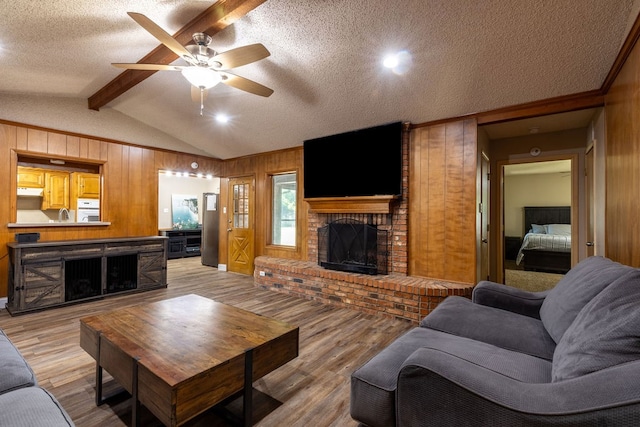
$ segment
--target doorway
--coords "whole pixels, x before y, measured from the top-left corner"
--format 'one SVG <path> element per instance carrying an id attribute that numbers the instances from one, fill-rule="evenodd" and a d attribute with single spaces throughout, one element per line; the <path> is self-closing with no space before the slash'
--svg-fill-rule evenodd
<path id="1" fill-rule="evenodd" d="M 501 200 L 502 224 L 501 236 L 504 243 L 502 252 L 499 256 L 502 266 L 504 284 L 532 291 L 541 291 L 553 287 L 573 265 L 575 240 L 572 236 L 577 236 L 577 196 L 578 192 L 577 179 L 577 156 L 504 162 L 501 166 L 502 176 Z"/>
<path id="2" fill-rule="evenodd" d="M 228 270 L 234 272 L 252 275 L 254 268 L 253 262 L 254 258 L 254 222 L 255 202 L 254 191 L 255 181 L 253 176 L 246 177 L 230 178 L 228 184 L 228 193 L 229 201 L 228 205 L 230 208 L 227 231 L 228 233 Z"/>

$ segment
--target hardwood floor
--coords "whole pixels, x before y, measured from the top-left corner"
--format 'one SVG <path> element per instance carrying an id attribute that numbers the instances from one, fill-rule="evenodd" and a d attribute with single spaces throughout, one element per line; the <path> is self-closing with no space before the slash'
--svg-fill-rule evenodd
<path id="1" fill-rule="evenodd" d="M 300 326 L 299 357 L 254 383 L 254 422 L 256 426 L 358 426 L 349 416 L 350 374 L 397 337 L 413 327 L 411 323 L 361 313 L 353 310 L 324 305 L 271 291 L 264 291 L 253 286 L 253 277 L 220 271 L 201 265 L 199 257 L 168 260 L 168 288 L 109 298 L 12 317 L 4 310 L 0 310 L 0 326 L 19 349 L 32 367 L 40 384 L 56 397 L 79 427 L 130 426 L 131 409 L 128 397 L 123 398 L 95 407 L 95 361 L 79 347 L 79 318 L 137 303 L 156 301 L 192 293 Z M 217 426 L 225 427 L 233 424 L 222 411 L 210 411 L 185 424 L 191 427 Z M 159 421 L 141 408 L 141 426 L 160 426 Z M 105 394 L 116 389 L 117 385 L 106 374 Z M 231 413 L 240 413 L 239 401 L 234 401 L 227 406 Z"/>

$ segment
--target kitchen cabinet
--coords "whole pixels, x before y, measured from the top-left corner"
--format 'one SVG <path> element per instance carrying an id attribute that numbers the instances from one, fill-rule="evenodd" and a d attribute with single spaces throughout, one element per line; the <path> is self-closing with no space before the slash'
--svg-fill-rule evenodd
<path id="1" fill-rule="evenodd" d="M 100 195 L 100 174 L 77 172 L 72 173 L 73 198 L 76 199 L 80 198 L 99 199 Z"/>
<path id="2" fill-rule="evenodd" d="M 9 258 L 8 300 L 5 307 L 11 315 L 126 293 L 137 292 L 167 287 L 167 249 L 168 237 L 151 236 L 147 237 L 98 239 L 29 243 L 7 242 Z"/>
<path id="3" fill-rule="evenodd" d="M 42 210 L 53 209 L 70 208 L 70 198 L 69 191 L 70 187 L 69 183 L 70 175 L 68 172 L 45 172 L 45 183 L 42 206 Z"/>
<path id="4" fill-rule="evenodd" d="M 24 167 L 18 166 L 17 181 L 17 187 L 38 188 L 44 188 L 45 184 L 45 171 L 41 169 L 35 168 Z"/>

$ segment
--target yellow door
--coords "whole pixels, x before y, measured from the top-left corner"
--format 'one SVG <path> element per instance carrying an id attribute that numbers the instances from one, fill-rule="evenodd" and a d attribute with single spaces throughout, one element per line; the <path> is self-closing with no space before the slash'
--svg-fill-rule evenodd
<path id="1" fill-rule="evenodd" d="M 228 269 L 229 271 L 253 275 L 254 243 L 254 181 L 253 177 L 243 177 L 229 179 L 229 206 L 230 208 L 228 224 Z"/>

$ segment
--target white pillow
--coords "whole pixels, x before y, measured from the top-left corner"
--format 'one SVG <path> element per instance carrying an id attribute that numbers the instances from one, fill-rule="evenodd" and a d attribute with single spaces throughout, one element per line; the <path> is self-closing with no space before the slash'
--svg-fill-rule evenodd
<path id="1" fill-rule="evenodd" d="M 546 230 L 545 226 L 536 224 L 531 224 L 531 232 L 533 233 L 542 234 L 546 234 Z"/>
<path id="2" fill-rule="evenodd" d="M 545 226 L 547 230 L 547 234 L 551 234 L 567 236 L 571 236 L 571 225 L 569 224 L 548 224 Z"/>

